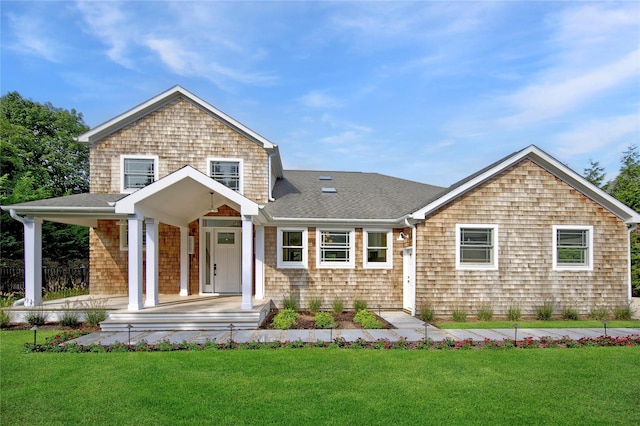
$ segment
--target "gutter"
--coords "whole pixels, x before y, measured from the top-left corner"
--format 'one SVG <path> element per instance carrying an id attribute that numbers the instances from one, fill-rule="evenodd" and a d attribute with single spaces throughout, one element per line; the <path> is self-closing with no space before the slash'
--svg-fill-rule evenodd
<path id="1" fill-rule="evenodd" d="M 9 209 L 10 216 L 14 219 L 18 221 L 24 225 L 24 224 L 29 223 L 28 219 L 25 218 L 20 216 L 16 213 L 14 209 Z"/>

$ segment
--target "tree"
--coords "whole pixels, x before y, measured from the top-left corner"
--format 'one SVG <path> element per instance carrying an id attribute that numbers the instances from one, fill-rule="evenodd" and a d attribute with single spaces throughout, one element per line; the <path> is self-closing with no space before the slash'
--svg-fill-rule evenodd
<path id="1" fill-rule="evenodd" d="M 583 175 L 588 181 L 597 186 L 601 187 L 605 177 L 604 168 L 600 166 L 600 163 L 596 161 L 596 162 L 590 159 L 589 162 L 590 163 L 589 167 L 584 169 Z"/>
<path id="2" fill-rule="evenodd" d="M 16 92 L 11 92 L 0 98 L 0 204 L 5 205 L 89 191 L 89 152 L 87 147 L 75 141 L 75 137 L 87 131 L 88 127 L 83 122 L 82 114 L 55 107 L 51 103 L 41 104 L 23 98 Z M 43 226 L 43 257 L 63 262 L 79 258 L 88 258 L 88 228 L 45 222 Z M 1 212 L 2 228 L 0 232 L 0 244 L 3 259 L 23 259 L 23 228 L 20 223 L 10 218 L 8 212 Z"/>

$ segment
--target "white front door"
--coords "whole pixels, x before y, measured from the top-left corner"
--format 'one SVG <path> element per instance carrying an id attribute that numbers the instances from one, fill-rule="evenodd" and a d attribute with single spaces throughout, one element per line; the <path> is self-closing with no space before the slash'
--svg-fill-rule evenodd
<path id="1" fill-rule="evenodd" d="M 411 248 L 407 248 L 403 250 L 403 309 L 410 311 L 413 315 L 415 312 L 415 292 L 413 276 L 413 254 Z"/>
<path id="2" fill-rule="evenodd" d="M 204 230 L 203 255 L 203 266 L 202 293 L 215 293 L 220 294 L 224 293 L 241 294 L 241 233 L 239 229 L 235 228 L 214 228 Z"/>

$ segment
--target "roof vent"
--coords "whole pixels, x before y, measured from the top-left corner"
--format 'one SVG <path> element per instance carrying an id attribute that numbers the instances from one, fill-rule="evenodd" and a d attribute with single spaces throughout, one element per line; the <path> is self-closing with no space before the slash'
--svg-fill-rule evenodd
<path id="1" fill-rule="evenodd" d="M 337 191 L 335 187 L 322 187 L 321 189 L 322 193 L 337 193 Z"/>
<path id="2" fill-rule="evenodd" d="M 323 175 L 319 176 L 318 180 L 323 181 L 328 181 L 332 180 L 331 176 L 326 175 Z"/>

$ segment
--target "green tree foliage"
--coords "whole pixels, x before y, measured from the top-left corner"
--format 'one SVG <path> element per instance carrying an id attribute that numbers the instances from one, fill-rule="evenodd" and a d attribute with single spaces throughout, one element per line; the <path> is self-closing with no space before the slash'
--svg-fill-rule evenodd
<path id="1" fill-rule="evenodd" d="M 599 162 L 595 162 L 589 159 L 590 163 L 589 167 L 584 169 L 583 175 L 588 181 L 597 186 L 601 187 L 605 178 L 604 169 Z"/>
<path id="2" fill-rule="evenodd" d="M 5 205 L 89 191 L 89 153 L 87 148 L 73 139 L 88 130 L 81 115 L 74 110 L 70 111 L 55 107 L 49 103 L 41 104 L 23 98 L 15 91 L 0 97 L 0 204 Z M 43 257 L 64 263 L 72 260 L 88 258 L 88 228 L 45 222 L 43 226 Z M 3 259 L 23 259 L 23 226 L 3 211 L 1 218 L 0 244 Z"/>
<path id="3" fill-rule="evenodd" d="M 635 210 L 640 212 L 640 153 L 636 145 L 632 145 L 622 154 L 620 172 L 615 178 L 604 185 L 603 189 L 619 200 Z M 640 297 L 640 232 L 637 230 L 631 234 L 631 274 L 634 296 Z M 598 162 L 590 161 L 590 167 L 585 169 L 584 174 L 585 178 L 598 186 L 602 186 L 601 184 L 604 176 L 603 171 Z"/>

